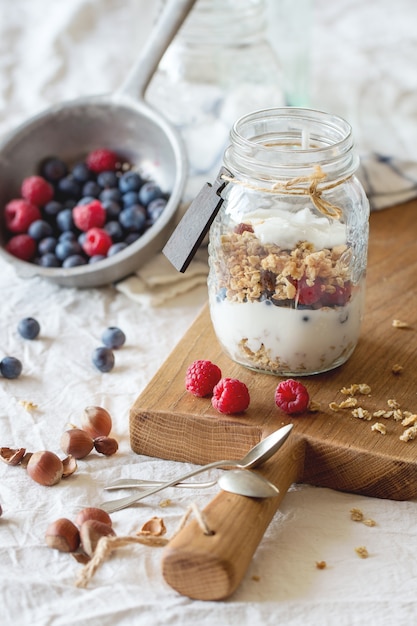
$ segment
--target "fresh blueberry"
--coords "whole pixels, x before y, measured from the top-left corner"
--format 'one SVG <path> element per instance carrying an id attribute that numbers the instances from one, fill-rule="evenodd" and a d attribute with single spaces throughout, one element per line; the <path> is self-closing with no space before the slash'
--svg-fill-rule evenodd
<path id="1" fill-rule="evenodd" d="M 84 162 L 74 164 L 72 171 L 72 175 L 76 181 L 82 184 L 86 183 L 89 180 L 93 179 L 93 174 Z"/>
<path id="2" fill-rule="evenodd" d="M 82 232 L 78 237 L 78 239 L 77 240 L 80 246 L 83 247 L 87 236 L 87 234 L 86 232 Z"/>
<path id="3" fill-rule="evenodd" d="M 134 205 L 129 207 L 122 210 L 119 216 L 119 220 L 121 224 L 126 231 L 132 231 L 139 232 L 143 231 L 146 225 L 146 212 L 143 206 L 138 205 Z"/>
<path id="4" fill-rule="evenodd" d="M 62 209 L 63 211 L 64 206 L 63 204 L 54 200 L 52 200 L 46 204 L 43 209 L 43 210 L 46 215 L 46 216 L 55 217 Z"/>
<path id="5" fill-rule="evenodd" d="M 61 263 L 54 253 L 50 252 L 44 254 L 39 258 L 38 263 L 40 266 L 45 267 L 60 267 Z"/>
<path id="6" fill-rule="evenodd" d="M 116 327 L 108 327 L 104 332 L 102 336 L 102 340 L 105 347 L 112 349 L 117 349 L 124 345 L 126 338 L 125 334 L 120 328 Z"/>
<path id="7" fill-rule="evenodd" d="M 139 191 L 140 188 L 143 182 L 139 174 L 136 172 L 129 171 L 122 175 L 119 180 L 119 188 L 122 194 L 124 194 L 130 191 Z"/>
<path id="8" fill-rule="evenodd" d="M 104 226 L 103 228 L 110 236 L 112 238 L 113 242 L 118 242 L 122 240 L 124 235 L 123 230 L 121 224 L 117 221 L 108 221 Z"/>
<path id="9" fill-rule="evenodd" d="M 68 268 L 85 265 L 87 262 L 85 258 L 80 254 L 74 254 L 64 259 L 62 266 L 64 268 Z"/>
<path id="10" fill-rule="evenodd" d="M 61 210 L 58 214 L 56 218 L 56 223 L 58 227 L 61 231 L 70 231 L 73 229 L 74 225 L 72 214 L 72 209 L 68 209 Z"/>
<path id="11" fill-rule="evenodd" d="M 109 202 L 120 203 L 122 199 L 122 195 L 119 189 L 117 188 L 107 188 L 102 190 L 99 196 L 99 199 L 103 204 Z"/>
<path id="12" fill-rule="evenodd" d="M 82 250 L 80 245 L 77 241 L 66 240 L 58 242 L 58 243 L 55 249 L 55 254 L 57 258 L 63 261 L 69 257 L 81 254 Z"/>
<path id="13" fill-rule="evenodd" d="M 107 253 L 107 257 L 110 257 L 114 255 L 128 247 L 128 244 L 125 242 L 118 242 L 111 245 Z"/>
<path id="14" fill-rule="evenodd" d="M 108 372 L 112 370 L 115 364 L 115 360 L 114 355 L 111 349 L 103 346 L 100 346 L 93 351 L 92 360 L 93 363 L 98 370 L 102 372 Z"/>
<path id="15" fill-rule="evenodd" d="M 64 203 L 64 208 L 68 209 L 66 208 L 72 209 L 76 206 L 77 202 L 76 199 L 70 198 L 72 199 L 66 199 Z"/>
<path id="16" fill-rule="evenodd" d="M 20 360 L 14 357 L 10 356 L 5 356 L 0 362 L 0 372 L 3 377 L 9 379 L 14 379 L 19 377 L 22 371 L 22 365 Z"/>
<path id="17" fill-rule="evenodd" d="M 106 257 L 103 255 L 94 255 L 88 258 L 88 264 L 92 264 L 105 259 Z"/>
<path id="18" fill-rule="evenodd" d="M 83 185 L 82 190 L 82 194 L 85 198 L 85 196 L 90 196 L 94 198 L 98 198 L 99 195 L 102 190 L 102 189 L 99 184 L 95 181 L 88 181 Z"/>
<path id="19" fill-rule="evenodd" d="M 45 159 L 41 166 L 41 174 L 44 178 L 50 182 L 54 183 L 62 178 L 67 175 L 67 165 L 60 159 L 56 157 L 52 157 Z"/>
<path id="20" fill-rule="evenodd" d="M 37 241 L 53 235 L 53 230 L 50 224 L 44 220 L 40 219 L 31 223 L 28 229 L 28 234 Z"/>
<path id="21" fill-rule="evenodd" d="M 71 241 L 75 241 L 77 238 L 76 234 L 72 231 L 65 231 L 61 233 L 58 238 L 58 242 Z"/>
<path id="22" fill-rule="evenodd" d="M 43 255 L 47 253 L 53 253 L 57 244 L 57 240 L 55 237 L 49 236 L 39 241 L 38 247 L 38 251 L 40 255 Z"/>
<path id="23" fill-rule="evenodd" d="M 147 211 L 148 217 L 151 223 L 154 223 L 160 216 L 165 208 L 167 204 L 167 199 L 160 197 L 162 198 L 157 198 L 153 200 L 149 203 L 147 207 Z"/>
<path id="24" fill-rule="evenodd" d="M 139 203 L 146 206 L 151 202 L 162 196 L 162 192 L 159 186 L 155 182 L 149 181 L 144 183 L 139 191 L 138 197 L 139 199 Z"/>
<path id="25" fill-rule="evenodd" d="M 98 174 L 97 178 L 97 182 L 100 186 L 100 187 L 104 189 L 113 188 L 117 187 L 118 181 L 117 174 L 113 171 L 103 171 Z"/>
<path id="26" fill-rule="evenodd" d="M 89 204 L 97 199 L 93 196 L 89 195 L 85 196 L 82 196 L 77 202 L 77 206 L 81 205 L 85 205 Z"/>
<path id="27" fill-rule="evenodd" d="M 62 196 L 68 198 L 77 199 L 80 195 L 81 188 L 80 187 L 80 183 L 76 180 L 70 174 L 60 180 L 58 183 L 58 190 Z"/>
<path id="28" fill-rule="evenodd" d="M 22 319 L 18 324 L 18 331 L 21 336 L 26 339 L 32 340 L 36 338 L 39 334 L 40 330 L 40 326 L 39 322 L 35 319 L 31 317 L 27 317 Z"/>
<path id="29" fill-rule="evenodd" d="M 109 200 L 104 200 L 106 201 L 102 201 L 102 205 L 106 212 L 107 221 L 117 220 L 121 211 L 121 207 L 119 203 L 115 201 Z"/>
<path id="30" fill-rule="evenodd" d="M 124 208 L 126 208 L 135 204 L 138 204 L 139 200 L 138 199 L 138 192 L 134 191 L 130 191 L 122 195 L 122 201 Z"/>

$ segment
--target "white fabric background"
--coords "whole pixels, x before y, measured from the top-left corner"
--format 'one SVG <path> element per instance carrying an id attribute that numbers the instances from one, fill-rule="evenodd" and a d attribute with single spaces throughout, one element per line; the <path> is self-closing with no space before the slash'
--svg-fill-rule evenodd
<path id="1" fill-rule="evenodd" d="M 327 626 L 387 626 L 412 624 L 416 619 L 417 541 L 417 503 L 379 500 L 299 485 L 290 490 L 267 532 L 238 591 L 226 602 L 194 602 L 175 593 L 161 578 L 159 549 L 142 547 L 124 548 L 101 568 L 86 591 L 73 586 L 80 565 L 67 556 L 48 549 L 43 542 L 47 523 L 61 516 L 73 517 L 81 506 L 100 503 L 105 482 L 123 476 L 170 477 L 189 466 L 132 454 L 128 434 L 128 412 L 131 405 L 185 331 L 207 299 L 204 286 L 158 307 L 139 305 L 111 287 L 81 291 L 60 288 L 37 279 L 19 280 L 10 266 L 0 264 L 1 323 L 0 328 L 0 353 L 21 357 L 25 371 L 17 381 L 0 380 L 0 445 L 59 451 L 59 438 L 68 421 L 76 424 L 85 405 L 103 405 L 112 413 L 121 451 L 110 460 L 94 455 L 79 463 L 78 473 L 68 482 L 49 489 L 33 484 L 21 469 L 0 464 L 0 502 L 5 512 L 0 520 L 0 622 L 8 626 L 130 625 L 234 625 L 271 624 Z M 120 83 L 148 32 L 155 4 L 138 0 L 16 0 L 12 3 L 0 0 L 0 133 L 8 132 L 15 124 L 51 103 L 81 95 L 111 91 Z M 312 105 L 346 116 L 352 123 L 361 151 L 378 150 L 402 158 L 417 160 L 416 86 L 417 76 L 417 5 L 413 0 L 315 1 L 312 30 Z M 161 496 L 153 496 L 143 508 L 126 510 L 114 516 L 116 533 L 131 534 L 153 515 L 162 515 L 171 535 L 191 499 L 188 491 L 169 492 L 172 506 L 160 509 Z M 114 324 L 126 331 L 127 343 L 116 355 L 116 368 L 108 375 L 97 373 L 90 363 L 91 352 L 99 343 L 103 328 Z M 41 336 L 33 342 L 21 340 L 16 331 L 17 322 L 26 315 L 38 318 L 42 328 Z M 350 521 L 350 508 L 359 507 L 378 524 L 373 529 Z M 195 501 L 203 508 L 217 490 L 196 493 Z M 353 548 L 366 544 L 371 557 L 359 560 Z M 18 401 L 30 400 L 40 407 L 34 413 L 27 413 Z M 329 566 L 320 572 L 313 564 L 324 559 Z"/>

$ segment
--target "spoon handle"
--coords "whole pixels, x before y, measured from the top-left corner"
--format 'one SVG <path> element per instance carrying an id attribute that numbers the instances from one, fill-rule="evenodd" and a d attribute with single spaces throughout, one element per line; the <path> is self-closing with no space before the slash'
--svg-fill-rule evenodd
<path id="1" fill-rule="evenodd" d="M 141 479 L 120 479 L 104 487 L 104 490 L 108 491 L 120 489 L 141 488 L 150 488 L 154 486 L 158 486 L 163 484 L 163 481 L 157 481 Z M 189 482 L 182 482 L 176 483 L 175 487 L 186 488 L 208 488 L 216 485 L 218 481 L 198 482 L 191 481 Z"/>
<path id="2" fill-rule="evenodd" d="M 234 467 L 240 467 L 240 462 L 239 464 L 235 461 L 230 461 L 222 460 L 205 465 L 169 481 L 162 483 L 143 492 L 115 500 L 107 501 L 100 504 L 100 508 L 109 513 L 111 513 L 128 507 L 147 497 L 165 489 L 166 488 L 174 486 L 180 482 L 204 472 L 210 469 L 233 466 Z"/>
<path id="3" fill-rule="evenodd" d="M 294 438 L 283 447 L 279 459 L 270 459 L 262 468 L 262 475 L 278 486 L 280 492 L 277 497 L 265 499 L 247 498 L 224 492 L 219 493 L 202 512 L 205 523 L 214 534 L 206 535 L 195 518 L 172 539 L 164 550 L 162 565 L 163 577 L 171 587 L 180 593 L 193 599 L 206 600 L 221 600 L 231 595 L 236 589 L 243 578 L 255 551 L 291 483 L 301 479 L 304 465 L 304 442 Z"/>

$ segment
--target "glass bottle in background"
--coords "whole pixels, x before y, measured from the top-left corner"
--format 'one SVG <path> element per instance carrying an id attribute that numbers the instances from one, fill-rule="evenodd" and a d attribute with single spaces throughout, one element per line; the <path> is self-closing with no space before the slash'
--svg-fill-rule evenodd
<path id="1" fill-rule="evenodd" d="M 267 35 L 267 6 L 264 0 L 198 0 L 176 38 L 166 52 L 147 90 L 146 100 L 169 119 L 179 130 L 185 143 L 189 161 L 189 178 L 184 197 L 185 206 L 193 199 L 205 182 L 215 177 L 222 163 L 223 153 L 228 142 L 230 127 L 237 118 L 255 110 L 279 106 L 284 103 L 279 62 Z"/>

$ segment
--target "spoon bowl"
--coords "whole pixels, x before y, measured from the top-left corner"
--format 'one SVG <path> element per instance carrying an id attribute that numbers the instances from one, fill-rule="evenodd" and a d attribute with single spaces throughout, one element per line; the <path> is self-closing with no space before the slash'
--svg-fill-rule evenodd
<path id="1" fill-rule="evenodd" d="M 45 157 L 58 156 L 68 163 L 83 159 L 92 149 L 109 148 L 127 159 L 139 172 L 155 181 L 170 196 L 167 205 L 159 218 L 138 240 L 119 253 L 97 263 L 70 268 L 48 268 L 18 259 L 4 249 L 7 237 L 3 226 L 0 230 L 0 255 L 14 266 L 17 273 L 23 277 L 40 276 L 61 285 L 77 287 L 99 286 L 121 279 L 134 271 L 155 252 L 160 250 L 168 237 L 185 185 L 187 170 L 187 160 L 183 144 L 176 129 L 161 115 L 144 102 L 145 91 L 162 56 L 194 4 L 196 0 L 169 0 L 139 58 L 122 85 L 114 94 L 81 98 L 56 105 L 28 120 L 7 136 L 0 144 L 0 212 L 9 200 L 19 197 L 22 179 L 35 173 L 34 169 Z"/>
<path id="2" fill-rule="evenodd" d="M 245 470 L 259 466 L 277 452 L 289 436 L 294 424 L 288 424 L 273 433 L 257 444 L 252 448 L 248 452 L 242 459 L 236 460 L 221 460 L 210 463 L 176 478 L 161 484 L 141 493 L 111 501 L 103 502 L 99 507 L 110 513 L 126 508 L 137 502 L 166 488 L 174 486 L 180 482 L 211 469 L 224 467 L 225 468 L 236 468 Z"/>

